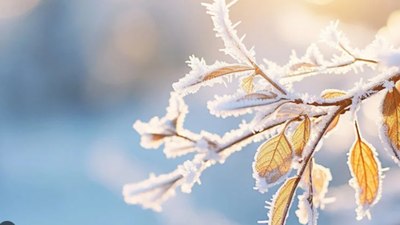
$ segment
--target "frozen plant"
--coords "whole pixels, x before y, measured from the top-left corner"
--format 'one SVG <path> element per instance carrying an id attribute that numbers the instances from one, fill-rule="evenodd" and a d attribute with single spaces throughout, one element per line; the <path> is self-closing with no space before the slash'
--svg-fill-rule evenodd
<path id="1" fill-rule="evenodd" d="M 380 92 L 384 92 L 384 98 L 381 106 L 377 106 L 381 112 L 381 125 L 380 136 L 388 152 L 397 163 L 400 158 L 400 91 L 396 83 L 400 78 L 400 50 L 394 48 L 379 37 L 362 50 L 353 48 L 343 33 L 339 31 L 337 22 L 332 23 L 322 31 L 321 42 L 310 45 L 304 56 L 299 57 L 294 53 L 286 65 L 280 66 L 268 60 L 264 60 L 264 64 L 257 62 L 253 48 L 249 49 L 242 43 L 244 37 L 239 37 L 235 29 L 239 23 L 233 24 L 228 17 L 229 9 L 235 1 L 228 4 L 223 0 L 214 0 L 211 4 L 203 3 L 211 17 L 217 37 L 222 38 L 224 45 L 223 52 L 232 57 L 232 63 L 218 62 L 207 64 L 205 60 L 191 55 L 188 62 L 191 71 L 174 84 L 166 115 L 160 118 L 156 116 L 148 122 L 137 121 L 134 126 L 141 136 L 141 145 L 146 148 L 158 148 L 163 144 L 165 156 L 171 158 L 192 154 L 193 158 L 178 166 L 176 170 L 164 175 L 151 175 L 146 181 L 124 185 L 123 192 L 125 201 L 130 204 L 139 204 L 157 211 L 161 211 L 161 205 L 179 190 L 189 194 L 194 184 L 199 184 L 202 172 L 217 163 L 224 163 L 230 155 L 242 149 L 250 143 L 264 140 L 255 153 L 254 160 L 252 165 L 255 182 L 255 189 L 263 193 L 273 186 L 283 183 L 267 206 L 269 210 L 267 220 L 258 222 L 273 225 L 284 225 L 293 199 L 298 192 L 299 205 L 296 214 L 301 224 L 317 224 L 318 211 L 331 201 L 326 195 L 332 176 L 329 169 L 317 163 L 314 158 L 314 153 L 321 148 L 324 137 L 333 130 L 343 114 L 350 113 L 354 121 L 355 139 L 353 146 L 349 146 L 348 163 L 352 178 L 348 183 L 355 189 L 356 218 L 360 220 L 365 217 L 370 218 L 370 208 L 379 201 L 383 177 L 381 165 L 374 147 L 363 138 L 358 127 L 357 111 L 364 100 Z M 241 82 L 235 94 L 217 97 L 208 103 L 209 112 L 218 117 L 240 116 L 246 114 L 252 114 L 252 119 L 239 125 L 237 129 L 232 130 L 221 136 L 204 131 L 195 133 L 184 128 L 183 124 L 188 108 L 184 101 L 184 96 L 196 93 L 200 88 L 221 83 L 228 83 L 236 78 Z M 349 90 L 326 90 L 317 96 L 306 93 L 299 93 L 292 89 L 293 83 L 300 82 L 305 76 L 317 76 L 323 74 L 347 74 L 368 69 L 377 74 L 371 79 L 362 79 Z M 333 48 L 335 54 L 324 57 L 318 48 L 321 43 Z"/>

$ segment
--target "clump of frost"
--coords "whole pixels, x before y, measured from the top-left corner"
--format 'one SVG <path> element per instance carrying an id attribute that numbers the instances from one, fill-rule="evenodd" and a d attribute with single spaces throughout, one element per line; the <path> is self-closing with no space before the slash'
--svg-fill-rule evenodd
<path id="1" fill-rule="evenodd" d="M 216 32 L 216 36 L 221 38 L 224 42 L 225 48 L 220 50 L 222 51 L 236 60 L 241 63 L 246 63 L 250 65 L 255 61 L 255 53 L 253 49 L 248 50 L 243 43 L 244 36 L 241 38 L 239 38 L 235 29 L 240 23 L 233 24 L 229 18 L 229 8 L 237 2 L 237 0 L 233 0 L 230 4 L 226 4 L 225 0 L 214 0 L 214 2 L 210 4 L 206 3 L 201 3 L 206 7 L 208 15 L 211 15 L 214 26 L 214 31 Z"/>
<path id="2" fill-rule="evenodd" d="M 174 158 L 182 156 L 187 154 L 190 153 L 196 152 L 195 144 L 191 141 L 176 136 L 172 136 L 165 141 L 164 149 L 163 151 L 166 157 L 169 158 Z"/>
<path id="3" fill-rule="evenodd" d="M 231 116 L 238 116 L 250 113 L 257 109 L 262 109 L 262 111 L 266 111 L 266 107 L 270 108 L 272 105 L 272 107 L 281 100 L 275 93 L 268 91 L 260 91 L 248 94 L 241 92 L 233 95 L 215 96 L 214 100 L 208 102 L 208 108 L 211 114 L 220 117 L 225 118 Z"/>
<path id="4" fill-rule="evenodd" d="M 320 39 L 324 42 L 332 47 L 336 48 L 340 50 L 344 50 L 339 46 L 346 46 L 350 43 L 349 42 L 347 38 L 344 34 L 343 32 L 338 29 L 339 23 L 338 19 L 337 21 L 331 22 L 329 26 L 328 26 L 323 30 L 322 31 L 320 35 Z"/>
<path id="5" fill-rule="evenodd" d="M 206 86 L 212 86 L 218 83 L 224 83 L 230 80 L 229 77 L 243 75 L 247 75 L 253 71 L 253 68 L 245 65 L 231 64 L 226 63 L 217 61 L 211 65 L 207 65 L 204 59 L 200 59 L 192 55 L 187 62 L 191 69 L 192 70 L 177 82 L 172 85 L 175 91 L 183 95 L 192 94 L 198 91 L 201 87 Z"/>
<path id="6" fill-rule="evenodd" d="M 138 183 L 128 184 L 124 185 L 123 190 L 123 194 L 125 202 L 132 204 L 140 204 L 144 208 L 148 208 L 158 212 L 162 210 L 161 205 L 163 203 L 171 197 L 175 195 L 175 191 L 176 187 L 181 183 L 182 176 L 177 169 L 171 173 L 158 176 L 151 174 L 148 179 Z"/>
<path id="7" fill-rule="evenodd" d="M 383 87 L 390 92 L 391 92 L 394 87 L 395 87 L 395 83 L 392 81 L 387 81 L 386 79 L 383 83 Z"/>
<path id="8" fill-rule="evenodd" d="M 299 220 L 300 225 L 301 224 L 316 225 L 317 223 L 318 216 L 318 212 L 316 209 L 316 207 L 309 202 L 308 199 L 310 193 L 308 192 L 304 192 L 304 193 L 298 196 L 298 208 L 295 212 Z"/>
<path id="9" fill-rule="evenodd" d="M 206 169 L 209 165 L 210 164 L 205 162 L 200 158 L 198 158 L 192 161 L 189 160 L 184 162 L 182 165 L 178 166 L 178 169 L 179 173 L 183 176 L 181 187 L 181 191 L 184 193 L 191 193 L 192 188 L 195 183 L 199 184 L 200 185 L 201 183 L 200 178 L 201 174 L 205 168 Z"/>
<path id="10" fill-rule="evenodd" d="M 142 147 L 147 148 L 159 148 L 167 139 L 176 135 L 178 131 L 182 128 L 184 119 L 188 111 L 187 105 L 184 102 L 181 96 L 175 93 L 171 92 L 171 96 L 169 101 L 169 105 L 165 116 L 161 118 L 157 117 L 153 117 L 150 121 L 146 123 L 139 120 L 133 124 L 133 128 L 140 134 L 141 138 L 141 143 Z"/>

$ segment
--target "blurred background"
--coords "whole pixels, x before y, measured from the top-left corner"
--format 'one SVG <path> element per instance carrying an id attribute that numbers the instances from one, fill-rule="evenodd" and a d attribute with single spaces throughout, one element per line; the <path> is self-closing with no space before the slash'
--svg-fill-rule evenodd
<path id="1" fill-rule="evenodd" d="M 121 224 L 161 224 L 172 225 L 201 224 L 253 224 L 266 218 L 265 201 L 270 199 L 275 189 L 264 195 L 254 192 L 251 165 L 257 145 L 252 145 L 231 157 L 223 166 L 218 165 L 203 173 L 202 186 L 196 186 L 191 195 L 181 194 L 166 203 L 162 214 L 124 204 L 120 190 L 123 184 L 147 178 L 149 172 L 162 173 L 171 171 L 182 160 L 165 160 L 161 151 L 144 151 L 139 144 L 139 137 L 130 127 L 136 119 L 146 121 L 153 116 L 164 114 L 172 84 L 188 71 L 185 62 L 192 53 L 211 63 L 217 59 L 233 62 L 219 51 L 223 43 L 214 37 L 211 21 L 200 1 L 166 0 L 0 0 L 0 221 L 9 220 L 18 225 Z M 307 46 L 318 39 L 319 31 L 333 20 L 341 20 L 340 28 L 345 31 L 354 46 L 362 48 L 372 40 L 377 32 L 386 37 L 397 46 L 400 41 L 400 0 L 296 0 L 242 0 L 232 8 L 231 17 L 233 21 L 243 20 L 238 29 L 240 34 L 247 33 L 246 45 L 255 47 L 259 61 L 264 58 L 284 64 L 293 48 L 302 56 Z M 324 146 L 317 156 L 320 163 L 331 168 L 333 176 L 332 186 L 328 195 L 336 197 L 336 202 L 329 205 L 320 215 L 320 224 L 365 224 L 400 225 L 400 194 L 399 169 L 385 153 L 378 140 L 376 120 L 380 115 L 376 108 L 383 96 L 379 95 L 368 100 L 358 113 L 364 137 L 376 146 L 385 167 L 393 167 L 386 175 L 381 202 L 372 209 L 372 220 L 355 221 L 354 191 L 346 184 L 350 176 L 347 168 L 346 154 L 354 139 L 352 122 L 346 116 L 342 119 L 336 132 L 324 141 Z M 235 91 L 221 86 L 207 89 L 187 98 L 191 110 L 185 125 L 194 131 L 209 130 L 221 134 L 237 125 L 238 119 L 220 120 L 208 115 L 205 104 L 215 93 Z M 296 86 L 299 90 L 318 94 L 324 88 L 351 88 L 361 75 L 325 76 L 305 80 L 304 84 Z M 288 224 L 298 224 L 293 212 L 298 206 L 294 203 Z"/>

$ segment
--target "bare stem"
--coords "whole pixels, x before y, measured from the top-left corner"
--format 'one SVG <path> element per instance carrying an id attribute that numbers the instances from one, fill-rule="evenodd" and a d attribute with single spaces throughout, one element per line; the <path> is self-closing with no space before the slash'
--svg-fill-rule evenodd
<path id="1" fill-rule="evenodd" d="M 255 73 L 261 76 L 266 80 L 275 88 L 284 95 L 288 94 L 287 93 L 283 88 L 270 78 L 264 73 L 260 67 L 253 62 L 252 63 L 252 64 L 255 68 Z"/>
<path id="2" fill-rule="evenodd" d="M 341 64 L 335 65 L 326 66 L 321 68 L 322 67 L 319 67 L 314 70 L 296 73 L 290 74 L 282 78 L 289 78 L 299 76 L 304 76 L 310 74 L 316 73 L 320 72 L 319 73 L 323 72 L 327 70 L 340 68 L 343 67 L 349 66 L 357 62 L 361 62 L 374 64 L 378 64 L 379 62 L 375 60 L 371 59 L 361 58 L 362 57 L 357 57 L 347 49 L 341 44 L 339 42 L 339 45 L 343 51 L 345 51 L 348 55 L 352 57 L 353 59 L 352 61 Z"/>

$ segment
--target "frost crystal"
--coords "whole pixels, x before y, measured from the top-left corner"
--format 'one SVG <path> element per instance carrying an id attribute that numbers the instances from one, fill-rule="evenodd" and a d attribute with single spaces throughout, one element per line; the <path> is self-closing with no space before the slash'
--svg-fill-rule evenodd
<path id="1" fill-rule="evenodd" d="M 252 61 L 255 61 L 255 53 L 252 49 L 248 50 L 242 42 L 244 35 L 241 39 L 237 36 L 237 32 L 235 29 L 240 22 L 234 25 L 232 23 L 229 18 L 229 7 L 236 3 L 236 0 L 233 1 L 227 5 L 225 0 L 215 0 L 212 4 L 202 3 L 207 9 L 207 13 L 211 15 L 214 26 L 214 30 L 216 31 L 216 36 L 221 38 L 223 40 L 225 47 L 222 51 L 226 54 L 237 60 L 238 62 L 243 63 L 251 64 Z"/>
<path id="2" fill-rule="evenodd" d="M 315 207 L 316 206 L 311 205 L 307 198 L 308 198 L 309 194 L 310 193 L 306 192 L 301 195 L 298 196 L 298 210 L 295 211 L 295 213 L 299 219 L 299 223 L 304 224 L 312 225 L 316 225 L 317 223 L 318 216 L 318 212 Z"/>
<path id="3" fill-rule="evenodd" d="M 200 184 L 201 184 L 200 177 L 202 171 L 204 170 L 205 166 L 202 161 L 197 160 L 193 162 L 191 161 L 185 161 L 183 165 L 178 166 L 178 170 L 180 174 L 184 177 L 183 180 L 181 187 L 182 192 L 186 193 L 190 193 L 192 188 L 195 183 Z"/>
<path id="4" fill-rule="evenodd" d="M 276 94 L 272 92 L 266 91 L 260 91 L 255 93 L 247 94 L 239 92 L 238 94 L 233 95 L 215 96 L 215 100 L 208 102 L 208 108 L 211 114 L 224 118 L 230 116 L 238 116 L 253 112 L 253 110 L 258 109 L 264 111 L 266 107 L 270 107 L 274 103 L 278 103 L 280 100 Z"/>
<path id="5" fill-rule="evenodd" d="M 141 204 L 144 208 L 148 208 L 152 209 L 156 211 L 161 211 L 161 204 L 167 200 L 175 194 L 175 189 L 181 181 L 182 177 L 178 170 L 177 170 L 169 174 L 163 175 L 156 177 L 155 175 L 151 174 L 147 180 L 137 183 L 132 184 L 128 184 L 123 187 L 123 194 L 125 202 L 132 204 Z"/>
<path id="6" fill-rule="evenodd" d="M 140 121 L 136 121 L 132 127 L 141 135 L 141 143 L 142 147 L 147 148 L 159 148 L 161 144 L 165 143 L 167 139 L 172 137 L 177 134 L 178 130 L 182 129 L 184 118 L 188 111 L 188 109 L 182 98 L 177 94 L 172 92 L 170 97 L 169 104 L 166 115 L 162 118 L 154 117 L 147 123 Z"/>
<path id="7" fill-rule="evenodd" d="M 339 21 L 334 21 L 336 22 L 331 22 L 329 26 L 327 27 L 321 32 L 320 39 L 324 42 L 333 47 L 338 48 L 340 49 L 340 45 L 347 45 L 348 43 L 348 41 L 343 32 L 338 30 Z"/>
<path id="8" fill-rule="evenodd" d="M 185 95 L 197 92 L 201 87 L 206 86 L 212 86 L 217 83 L 224 83 L 230 80 L 229 77 L 241 75 L 247 75 L 253 71 L 253 68 L 245 65 L 230 64 L 223 62 L 218 62 L 218 61 L 211 65 L 206 65 L 205 59 L 200 59 L 194 56 L 191 56 L 188 62 L 188 64 L 191 69 L 192 70 L 177 82 L 173 84 L 174 90 L 181 94 Z"/>

